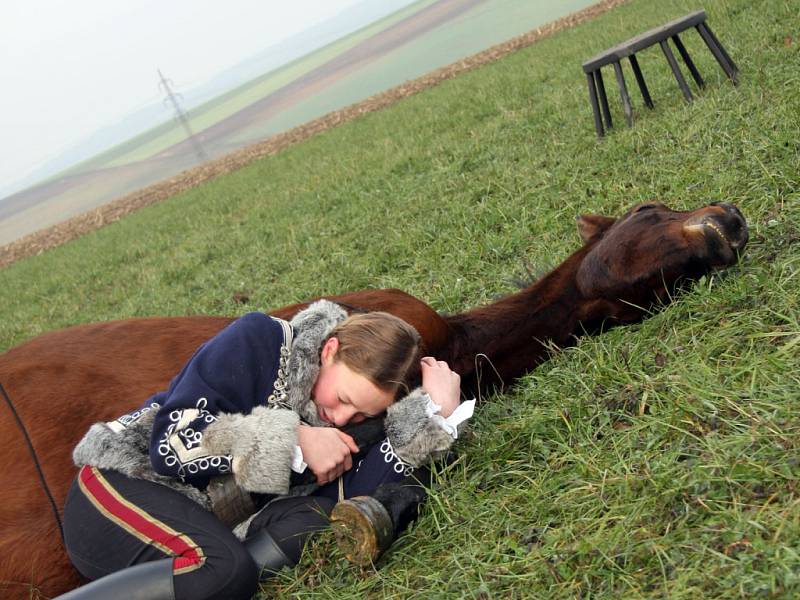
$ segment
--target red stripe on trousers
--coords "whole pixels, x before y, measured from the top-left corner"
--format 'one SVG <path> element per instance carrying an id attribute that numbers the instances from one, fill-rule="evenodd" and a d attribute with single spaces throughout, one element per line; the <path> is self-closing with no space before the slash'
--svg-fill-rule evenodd
<path id="1" fill-rule="evenodd" d="M 188 544 L 174 533 L 164 530 L 159 524 L 148 520 L 149 515 L 144 511 L 138 512 L 123 504 L 95 476 L 91 468 L 84 466 L 80 471 L 79 476 L 87 491 L 110 513 L 119 520 L 124 522 L 150 540 L 164 546 L 170 550 L 176 558 L 173 562 L 173 570 L 176 571 L 189 566 L 202 563 L 203 559 L 196 549 Z"/>

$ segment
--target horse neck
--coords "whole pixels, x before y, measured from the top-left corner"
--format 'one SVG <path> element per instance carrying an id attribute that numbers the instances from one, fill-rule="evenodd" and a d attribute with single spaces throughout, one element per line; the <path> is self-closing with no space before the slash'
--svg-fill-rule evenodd
<path id="1" fill-rule="evenodd" d="M 549 347 L 562 347 L 571 344 L 575 334 L 579 332 L 581 322 L 590 311 L 591 302 L 582 297 L 576 285 L 576 273 L 588 248 L 584 247 L 572 255 L 558 267 L 538 281 L 521 291 L 503 298 L 493 303 L 458 314 L 444 317 L 450 327 L 451 337 L 446 356 L 455 371 L 461 373 L 463 378 L 480 380 L 480 388 L 495 384 L 509 384 L 512 380 L 546 359 Z"/>

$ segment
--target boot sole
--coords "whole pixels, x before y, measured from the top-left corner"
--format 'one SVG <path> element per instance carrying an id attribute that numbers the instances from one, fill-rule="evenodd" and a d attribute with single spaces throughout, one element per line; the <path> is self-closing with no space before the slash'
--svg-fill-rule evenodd
<path id="1" fill-rule="evenodd" d="M 367 496 L 359 496 L 338 502 L 331 512 L 331 523 L 338 546 L 349 561 L 360 566 L 366 566 L 374 563 L 378 558 L 390 545 L 393 539 L 393 527 L 390 515 L 382 504 L 374 498 Z"/>

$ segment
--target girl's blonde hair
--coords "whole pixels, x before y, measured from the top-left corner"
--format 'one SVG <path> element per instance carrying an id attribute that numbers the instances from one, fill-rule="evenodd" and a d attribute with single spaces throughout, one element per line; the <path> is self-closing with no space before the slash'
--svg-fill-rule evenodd
<path id="1" fill-rule="evenodd" d="M 339 345 L 334 359 L 342 362 L 353 371 L 364 376 L 380 389 L 394 394 L 396 400 L 401 393 L 407 393 L 420 374 L 420 360 L 422 356 L 422 339 L 418 332 L 410 324 L 395 316 L 385 312 L 371 312 L 351 316 L 341 323 L 329 334 L 328 338 L 336 337 Z"/>

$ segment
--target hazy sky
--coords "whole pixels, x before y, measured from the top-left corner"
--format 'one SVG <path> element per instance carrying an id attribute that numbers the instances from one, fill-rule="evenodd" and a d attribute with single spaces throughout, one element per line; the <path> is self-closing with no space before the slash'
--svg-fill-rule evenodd
<path id="1" fill-rule="evenodd" d="M 158 89 L 157 67 L 181 90 L 186 90 L 275 43 L 332 16 L 360 0 L 5 0 L 0 26 L 0 189 L 19 179 L 72 144 L 134 109 L 160 101 L 164 94 Z M 165 109 L 165 121 L 172 115 Z"/>

